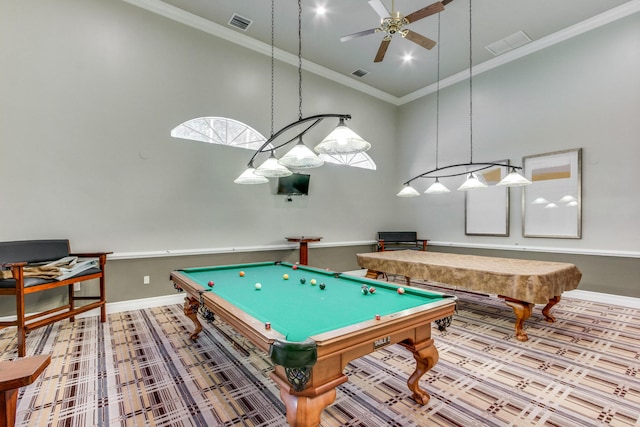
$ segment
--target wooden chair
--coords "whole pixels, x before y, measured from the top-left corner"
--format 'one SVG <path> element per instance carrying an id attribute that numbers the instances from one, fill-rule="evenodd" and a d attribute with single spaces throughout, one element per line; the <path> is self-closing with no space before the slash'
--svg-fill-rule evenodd
<path id="1" fill-rule="evenodd" d="M 18 356 L 23 358 L 26 354 L 26 334 L 32 330 L 67 318 L 73 322 L 76 315 L 100 307 L 100 322 L 106 322 L 105 263 L 110 252 L 74 253 L 70 251 L 69 240 L 35 240 L 4 242 L 0 242 L 0 264 L 4 273 L 11 271 L 10 278 L 0 279 L 0 296 L 11 296 L 15 298 L 16 312 L 16 321 L 0 321 L 0 327 L 17 326 L 17 336 Z M 25 267 L 29 276 L 29 267 L 36 263 L 43 263 L 58 260 L 68 256 L 76 256 L 80 258 L 97 258 L 96 265 L 62 280 L 39 277 L 25 277 Z M 68 297 L 65 304 L 55 308 L 27 315 L 25 304 L 25 296 L 34 293 L 45 291 L 66 286 L 68 290 Z M 75 296 L 75 283 L 81 283 L 95 279 L 99 280 L 99 296 Z M 87 299 L 92 302 L 77 307 L 74 302 Z"/>

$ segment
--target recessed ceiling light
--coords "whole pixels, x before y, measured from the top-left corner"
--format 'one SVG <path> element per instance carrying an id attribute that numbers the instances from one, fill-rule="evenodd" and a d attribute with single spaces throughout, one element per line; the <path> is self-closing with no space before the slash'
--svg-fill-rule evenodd
<path id="1" fill-rule="evenodd" d="M 315 10 L 315 13 L 320 16 L 322 16 L 326 14 L 327 12 L 327 10 L 325 6 L 323 5 L 318 5 Z"/>
<path id="2" fill-rule="evenodd" d="M 413 56 L 410 54 L 408 53 L 403 56 L 403 61 L 405 62 L 409 62 L 413 60 Z"/>

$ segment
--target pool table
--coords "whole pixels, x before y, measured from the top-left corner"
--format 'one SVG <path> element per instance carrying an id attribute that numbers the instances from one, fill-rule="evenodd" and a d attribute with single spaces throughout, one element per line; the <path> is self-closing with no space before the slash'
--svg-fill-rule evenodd
<path id="1" fill-rule="evenodd" d="M 173 271 L 170 277 L 177 289 L 186 292 L 185 312 L 197 327 L 191 337 L 195 340 L 202 327 L 197 317 L 197 311 L 203 307 L 228 324 L 270 355 L 274 368 L 271 377 L 279 387 L 281 397 L 285 405 L 287 422 L 293 426 L 318 426 L 323 409 L 335 401 L 337 386 L 349 380 L 343 371 L 349 361 L 396 342 L 411 351 L 416 361 L 416 369 L 407 382 L 415 402 L 425 405 L 431 396 L 419 386 L 419 379 L 438 362 L 438 353 L 431 335 L 431 322 L 452 317 L 457 299 L 449 295 L 407 287 L 400 293 L 397 285 L 284 262 L 258 263 L 192 268 Z"/>

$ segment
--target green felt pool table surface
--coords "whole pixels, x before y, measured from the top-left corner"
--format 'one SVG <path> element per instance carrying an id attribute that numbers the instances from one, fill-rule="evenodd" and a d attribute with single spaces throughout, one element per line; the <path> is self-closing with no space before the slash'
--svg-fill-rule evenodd
<path id="1" fill-rule="evenodd" d="M 261 322 L 270 322 L 272 328 L 282 334 L 290 341 L 302 341 L 315 335 L 374 319 L 377 315 L 384 316 L 433 302 L 442 301 L 447 295 L 407 288 L 405 294 L 398 294 L 396 285 L 299 265 L 295 270 L 292 264 L 273 262 L 259 263 L 193 268 L 178 270 L 184 277 L 203 287 L 205 292 L 214 293 Z M 376 288 L 375 294 L 362 294 L 362 285 Z M 207 286 L 210 281 L 215 282 L 213 287 Z M 262 288 L 256 289 L 255 284 L 260 283 Z M 326 285 L 323 291 L 320 284 Z M 283 278 L 286 273 L 289 279 Z"/>

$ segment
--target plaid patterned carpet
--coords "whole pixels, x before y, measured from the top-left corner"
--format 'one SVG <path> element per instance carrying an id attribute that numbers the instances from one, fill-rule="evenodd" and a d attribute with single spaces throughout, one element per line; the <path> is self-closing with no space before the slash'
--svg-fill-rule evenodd
<path id="1" fill-rule="evenodd" d="M 336 402 L 324 411 L 321 426 L 640 426 L 640 314 L 634 309 L 566 298 L 553 309 L 558 320 L 555 324 L 545 323 L 538 306 L 526 324 L 529 342 L 518 342 L 513 335 L 513 311 L 499 299 L 449 290 L 459 296 L 459 312 L 446 332 L 432 331 L 441 356 L 439 362 L 421 381 L 433 399 L 424 407 L 418 406 L 409 397 L 406 381 L 415 363 L 410 353 L 395 344 L 348 364 L 349 382 L 339 387 Z M 52 363 L 35 383 L 20 390 L 16 426 L 285 426 L 284 407 L 275 386 L 268 377 L 271 367 L 267 356 L 226 325 L 217 322 L 206 326 L 196 344 L 188 338 L 192 325 L 179 304 L 109 315 L 109 323 L 101 324 L 96 316 L 76 320 L 75 325 L 65 321 L 32 332 L 27 339 L 29 354 L 52 353 Z M 0 360 L 11 360 L 17 356 L 14 328 L 0 330 Z"/>

